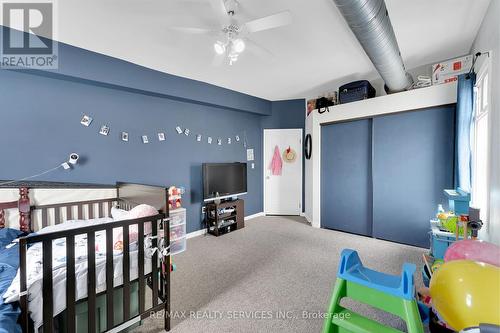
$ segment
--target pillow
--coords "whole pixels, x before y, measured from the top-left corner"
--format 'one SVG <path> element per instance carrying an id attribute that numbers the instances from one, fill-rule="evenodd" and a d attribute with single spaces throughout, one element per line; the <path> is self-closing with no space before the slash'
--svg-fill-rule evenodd
<path id="1" fill-rule="evenodd" d="M 145 204 L 141 204 L 133 208 L 129 211 L 125 211 L 117 208 L 115 210 L 115 215 L 113 215 L 113 208 L 111 213 L 115 221 L 126 220 L 140 218 L 144 217 L 157 215 L 158 211 L 153 207 Z M 114 249 L 119 251 L 123 250 L 123 228 L 114 229 L 113 238 Z M 138 239 L 138 225 L 137 224 L 129 226 L 129 242 L 132 243 L 136 242 Z M 150 234 L 152 231 L 151 222 L 144 223 L 144 234 Z"/>
<path id="2" fill-rule="evenodd" d="M 129 212 L 125 210 L 119 208 L 115 206 L 114 205 L 111 209 L 111 216 L 113 219 L 114 220 L 118 221 L 126 219 Z"/>
<path id="3" fill-rule="evenodd" d="M 143 204 L 142 204 L 132 208 L 129 212 L 129 213 L 132 217 L 133 218 L 139 218 L 144 217 L 157 215 L 158 211 L 153 207 L 149 205 Z"/>
<path id="4" fill-rule="evenodd" d="M 141 204 L 128 211 L 116 207 L 112 207 L 111 214 L 114 220 L 117 221 L 125 220 L 157 215 L 158 211 L 153 207 L 145 204 Z"/>

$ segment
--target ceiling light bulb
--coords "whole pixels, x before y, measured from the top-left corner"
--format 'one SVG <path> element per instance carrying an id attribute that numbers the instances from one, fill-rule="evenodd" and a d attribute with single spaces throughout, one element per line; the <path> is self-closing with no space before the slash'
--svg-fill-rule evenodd
<path id="1" fill-rule="evenodd" d="M 238 53 L 239 53 L 243 52 L 245 48 L 245 44 L 243 40 L 238 38 L 239 39 L 234 40 L 233 45 L 234 51 Z"/>
<path id="2" fill-rule="evenodd" d="M 214 49 L 217 54 L 221 55 L 225 53 L 225 46 L 222 42 L 218 41 L 215 43 L 214 44 Z"/>

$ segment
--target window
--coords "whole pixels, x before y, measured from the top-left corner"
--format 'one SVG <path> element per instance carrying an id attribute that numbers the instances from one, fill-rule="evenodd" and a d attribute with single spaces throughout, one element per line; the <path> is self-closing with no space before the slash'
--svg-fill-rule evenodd
<path id="1" fill-rule="evenodd" d="M 489 58 L 482 65 L 477 76 L 475 87 L 475 106 L 474 125 L 472 139 L 473 170 L 472 171 L 472 205 L 481 209 L 481 219 L 487 222 L 489 201 L 489 170 L 488 166 L 489 156 L 489 114 L 490 100 L 489 77 Z"/>

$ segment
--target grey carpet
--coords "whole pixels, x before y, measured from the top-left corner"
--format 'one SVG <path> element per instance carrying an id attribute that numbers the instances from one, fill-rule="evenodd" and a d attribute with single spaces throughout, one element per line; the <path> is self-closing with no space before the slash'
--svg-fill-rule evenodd
<path id="1" fill-rule="evenodd" d="M 186 318 L 173 319 L 173 332 L 320 332 L 324 321 L 316 314 L 326 311 L 335 279 L 341 251 L 345 248 L 356 249 L 366 266 L 391 274 L 400 274 L 402 263 L 411 262 L 420 265 L 423 249 L 329 230 L 312 228 L 300 217 L 260 217 L 247 222 L 244 229 L 220 237 L 202 236 L 188 240 L 187 251 L 174 257 L 178 270 L 172 274 L 172 309 L 181 317 L 184 310 Z M 404 329 L 401 319 L 348 300 L 344 305 L 358 312 L 391 326 Z M 161 332 L 163 325 L 163 319 L 149 318 L 133 332 Z M 422 285 L 418 270 L 415 277 L 417 285 Z M 308 318 L 303 317 L 303 311 L 307 311 Z"/>

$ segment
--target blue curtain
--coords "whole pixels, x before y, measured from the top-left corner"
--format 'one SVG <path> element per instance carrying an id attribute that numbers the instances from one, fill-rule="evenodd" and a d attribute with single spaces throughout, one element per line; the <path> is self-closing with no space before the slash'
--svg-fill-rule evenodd
<path id="1" fill-rule="evenodd" d="M 456 121 L 455 176 L 455 185 L 465 191 L 470 193 L 471 189 L 471 170 L 472 164 L 470 138 L 471 140 L 471 132 L 474 122 L 474 95 L 475 73 L 463 74 L 458 77 L 458 87 L 456 111 Z"/>

